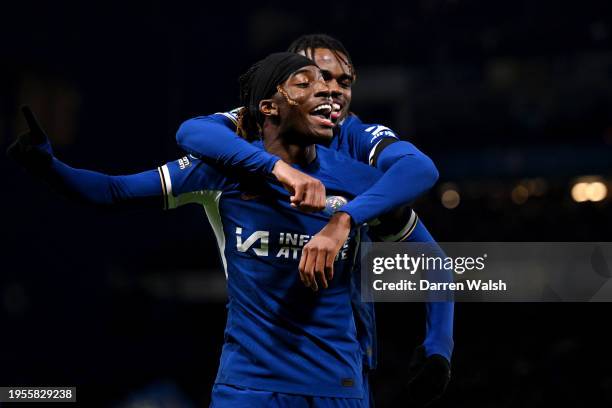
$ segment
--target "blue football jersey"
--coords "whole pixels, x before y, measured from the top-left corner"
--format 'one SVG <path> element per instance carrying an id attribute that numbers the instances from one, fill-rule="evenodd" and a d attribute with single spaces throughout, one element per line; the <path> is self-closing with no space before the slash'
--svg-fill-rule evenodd
<path id="1" fill-rule="evenodd" d="M 364 124 L 356 115 L 350 114 L 334 129 L 334 137 L 328 147 L 333 150 L 364 163 L 372 164 L 372 159 L 377 148 L 384 139 L 392 139 L 399 140 L 396 134 L 388 127 L 378 124 Z M 353 273 L 352 291 L 353 307 L 357 322 L 358 332 L 358 338 L 362 349 L 364 365 L 366 369 L 372 370 L 376 368 L 377 362 L 377 349 L 375 309 L 374 304 L 361 301 L 360 281 L 360 266 L 358 262 Z M 230 111 L 217 113 L 206 117 L 225 125 L 235 131 L 237 124 L 237 115 L 240 108 Z M 412 231 L 415 222 L 411 220 L 409 225 L 405 226 L 402 231 Z M 363 234 L 361 239 L 368 239 L 367 234 Z"/>
<path id="2" fill-rule="evenodd" d="M 167 209 L 190 203 L 202 204 L 214 230 L 227 279 L 228 295 L 228 313 L 225 337 L 216 383 L 278 392 L 327 397 L 362 398 L 362 348 L 359 343 L 352 304 L 351 272 L 356 262 L 361 230 L 354 228 L 334 263 L 334 277 L 327 289 L 314 292 L 302 284 L 298 270 L 302 247 L 328 223 L 332 211 L 370 187 L 382 175 L 379 171 L 325 147 L 317 146 L 317 158 L 307 166 L 298 169 L 322 181 L 330 198 L 330 210 L 317 213 L 304 213 L 289 206 L 288 192 L 272 181 L 245 175 L 228 175 L 189 155 L 159 168 Z"/>

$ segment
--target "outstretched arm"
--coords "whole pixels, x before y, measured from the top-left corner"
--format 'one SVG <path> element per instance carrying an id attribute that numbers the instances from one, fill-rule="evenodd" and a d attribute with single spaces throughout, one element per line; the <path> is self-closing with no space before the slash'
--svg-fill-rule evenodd
<path id="1" fill-rule="evenodd" d="M 72 168 L 55 158 L 46 134 L 29 108 L 25 106 L 22 110 L 29 128 L 25 134 L 19 136 L 15 142 L 10 146 L 7 153 L 32 174 L 48 183 L 52 188 L 70 199 L 87 204 L 110 207 L 129 205 L 139 207 L 153 206 L 159 208 L 163 205 L 160 177 L 158 170 L 152 170 L 136 174 L 124 176 L 110 176 L 102 173 L 86 170 Z"/>
<path id="2" fill-rule="evenodd" d="M 72 168 L 54 157 L 48 172 L 44 178 L 55 190 L 72 200 L 86 204 L 108 207 L 157 208 L 163 208 L 162 190 L 158 170 L 152 170 L 130 175 L 113 176 L 89 170 Z"/>

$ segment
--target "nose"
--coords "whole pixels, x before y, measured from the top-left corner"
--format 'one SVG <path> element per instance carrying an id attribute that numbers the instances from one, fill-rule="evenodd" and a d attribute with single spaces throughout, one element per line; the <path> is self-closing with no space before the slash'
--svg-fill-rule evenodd
<path id="1" fill-rule="evenodd" d="M 326 82 L 322 80 L 321 80 L 316 81 L 316 82 L 314 90 L 315 90 L 315 96 L 318 97 L 331 98 L 331 92 L 329 87 Z"/>
<path id="2" fill-rule="evenodd" d="M 341 95 L 342 91 L 340 87 L 338 82 L 333 79 L 326 82 L 327 85 L 330 90 L 332 98 L 333 97 L 337 97 Z"/>

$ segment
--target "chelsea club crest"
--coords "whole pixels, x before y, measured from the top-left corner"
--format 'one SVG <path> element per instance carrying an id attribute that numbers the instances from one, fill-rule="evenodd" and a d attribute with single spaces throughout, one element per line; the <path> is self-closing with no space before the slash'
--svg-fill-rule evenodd
<path id="1" fill-rule="evenodd" d="M 326 214 L 331 216 L 348 202 L 347 199 L 341 196 L 327 196 L 326 199 L 326 206 L 324 211 Z"/>

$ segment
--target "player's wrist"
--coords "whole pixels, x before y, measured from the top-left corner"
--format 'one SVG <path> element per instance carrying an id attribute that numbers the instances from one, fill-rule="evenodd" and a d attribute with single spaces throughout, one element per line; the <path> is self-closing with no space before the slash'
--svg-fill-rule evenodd
<path id="1" fill-rule="evenodd" d="M 337 217 L 336 222 L 341 223 L 347 227 L 349 229 L 350 229 L 355 226 L 359 225 L 355 219 L 354 215 L 343 207 L 335 213 L 334 216 Z"/>
<path id="2" fill-rule="evenodd" d="M 280 158 L 274 155 L 267 153 L 269 152 L 262 151 L 264 158 L 265 156 L 266 163 L 264 167 L 263 168 L 264 171 L 266 176 L 274 176 L 275 178 L 274 171 L 274 170 L 279 162 L 282 161 Z"/>
<path id="3" fill-rule="evenodd" d="M 287 167 L 291 167 L 281 159 L 277 159 L 279 160 L 275 161 L 271 169 L 271 174 L 276 178 L 280 180 L 283 176 L 284 172 L 288 171 L 287 170 Z"/>
<path id="4" fill-rule="evenodd" d="M 352 226 L 353 220 L 350 214 L 346 212 L 342 211 L 339 211 L 335 213 L 334 214 L 330 220 L 330 223 L 332 223 L 340 227 L 350 230 L 351 226 Z"/>
<path id="5" fill-rule="evenodd" d="M 36 144 L 32 143 L 28 137 L 20 136 L 7 148 L 6 155 L 18 163 L 23 167 L 29 170 L 37 172 L 45 172 L 50 168 L 54 158 L 52 149 L 50 144 L 47 139 L 44 143 Z"/>

